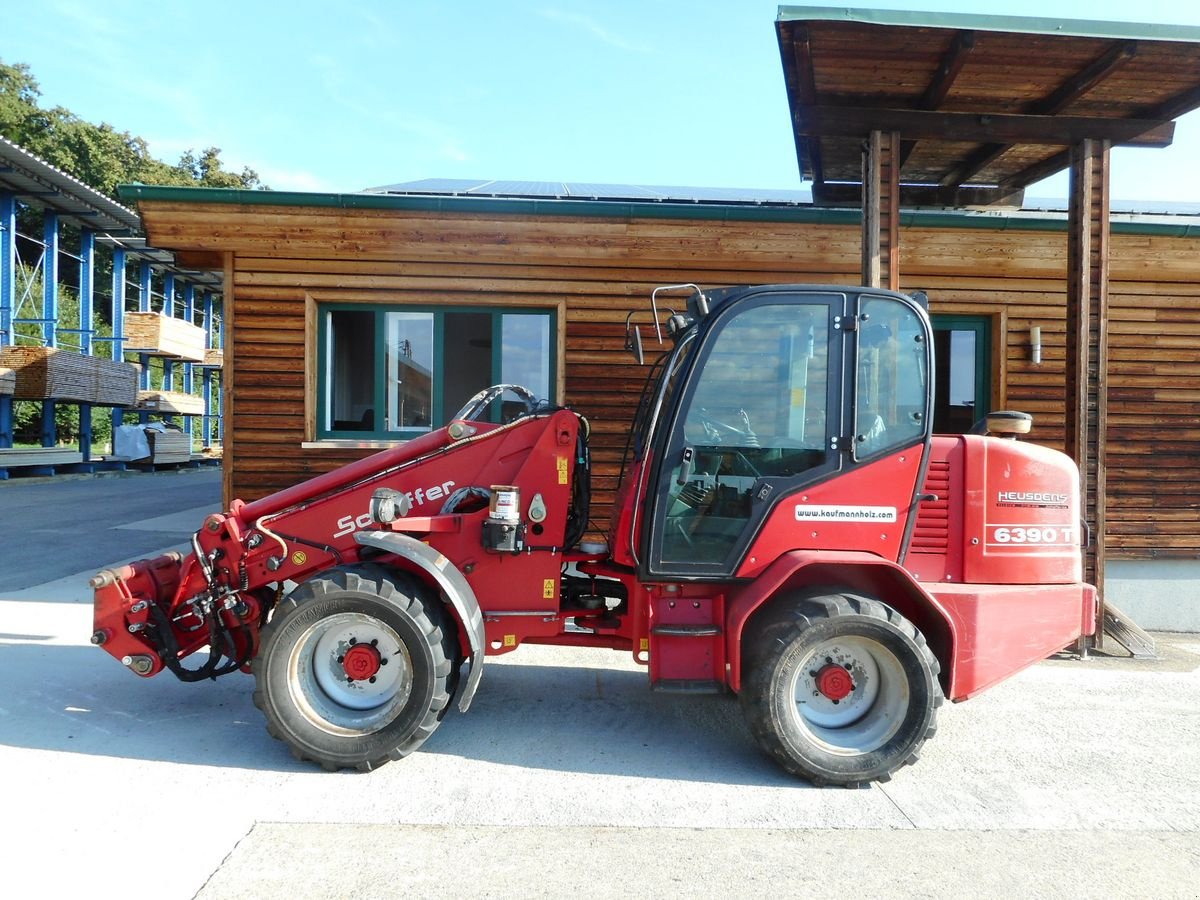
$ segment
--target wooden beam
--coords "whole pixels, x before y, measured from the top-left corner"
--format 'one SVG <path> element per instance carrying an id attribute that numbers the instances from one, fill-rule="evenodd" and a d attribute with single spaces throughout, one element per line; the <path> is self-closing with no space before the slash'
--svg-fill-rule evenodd
<path id="1" fill-rule="evenodd" d="M 1160 659 L 1154 638 L 1137 625 L 1129 616 L 1110 602 L 1105 604 L 1101 623 L 1104 634 L 1113 638 L 1130 652 L 1134 659 Z"/>
<path id="2" fill-rule="evenodd" d="M 996 143 L 989 143 L 981 146 L 970 154 L 960 165 L 946 173 L 939 181 L 939 185 L 948 188 L 959 187 L 1002 155 L 1013 145 Z"/>
<path id="3" fill-rule="evenodd" d="M 1137 43 L 1133 41 L 1126 41 L 1117 44 L 1072 77 L 1063 82 L 1057 90 L 1045 98 L 1032 105 L 1027 112 L 1045 115 L 1056 115 L 1072 103 L 1089 92 L 1099 84 L 1137 56 Z"/>
<path id="4" fill-rule="evenodd" d="M 811 51 L 808 29 L 802 25 L 795 25 L 792 31 L 792 43 L 794 67 L 794 82 L 798 102 L 792 102 L 792 108 L 797 110 L 815 105 L 817 96 L 813 61 Z M 801 131 L 797 128 L 795 132 L 798 152 L 802 167 L 801 178 L 809 174 L 814 184 L 819 184 L 824 182 L 823 163 L 819 139 L 806 140 L 801 135 Z M 806 156 L 811 169 L 809 173 L 802 171 Z"/>
<path id="5" fill-rule="evenodd" d="M 1023 190 L 1028 185 L 1061 171 L 1070 165 L 1070 150 L 1064 150 L 1026 168 L 1002 180 L 997 187 L 1000 192 L 1014 192 Z"/>
<path id="6" fill-rule="evenodd" d="M 1173 139 L 1174 121 L 1086 116 L 1050 116 L 1023 114 L 986 114 L 871 107 L 858 108 L 815 106 L 799 110 L 796 125 L 797 133 L 812 137 L 831 136 L 848 137 L 869 135 L 873 130 L 898 131 L 911 138 L 1016 144 L 1055 145 L 1069 146 L 1087 139 L 1106 140 L 1114 144 L 1155 147 L 1168 147 Z"/>
<path id="7" fill-rule="evenodd" d="M 191 250 L 179 250 L 174 253 L 175 261 L 181 268 L 205 271 L 222 271 L 224 266 L 224 253 L 217 251 Z"/>
<path id="8" fill-rule="evenodd" d="M 913 185 L 899 184 L 900 207 L 969 207 L 1000 206 L 1021 207 L 1023 199 L 1022 191 L 1003 190 L 988 186 L 973 186 L 945 189 L 935 185 Z M 842 207 L 857 207 L 861 205 L 862 185 L 858 182 L 826 182 L 818 189 L 814 184 L 813 201 L 817 206 Z"/>
<path id="9" fill-rule="evenodd" d="M 940 62 L 938 68 L 917 105 L 919 109 L 934 110 L 939 108 L 955 82 L 975 46 L 975 31 L 964 30 L 957 33 Z"/>
<path id="10" fill-rule="evenodd" d="M 940 107 L 966 63 L 975 44 L 975 31 L 958 31 L 940 61 L 938 67 L 915 108 L 926 110 L 936 110 Z M 906 139 L 903 143 L 899 159 L 901 170 L 919 142 Z"/>
<path id="11" fill-rule="evenodd" d="M 1167 119 L 1174 119 L 1188 112 L 1200 107 L 1200 86 L 1196 86 L 1179 94 L 1165 102 L 1149 110 L 1154 118 Z"/>
<path id="12" fill-rule="evenodd" d="M 1028 107 L 1025 113 L 1041 116 L 1055 116 L 1077 99 L 1083 96 L 1135 57 L 1137 52 L 1136 41 L 1118 43 L 1086 67 L 1062 83 L 1053 93 Z M 938 182 L 944 186 L 962 185 L 1001 156 L 1012 144 L 988 143 L 977 149 L 956 168 L 946 173 Z M 1022 188 L 1037 178 L 1019 184 Z M 1064 167 L 1067 163 L 1066 159 L 1055 171 Z M 1155 116 L 1159 120 L 1171 117 Z"/>

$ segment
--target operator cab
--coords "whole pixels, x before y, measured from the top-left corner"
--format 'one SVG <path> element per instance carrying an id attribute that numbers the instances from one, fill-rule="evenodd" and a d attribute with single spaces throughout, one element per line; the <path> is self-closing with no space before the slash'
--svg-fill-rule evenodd
<path id="1" fill-rule="evenodd" d="M 932 347 L 930 322 L 921 301 L 885 290 L 818 286 L 773 286 L 765 288 L 732 288 L 705 294 L 694 288 L 684 312 L 668 312 L 666 330 L 675 347 L 661 358 L 641 404 L 626 469 L 633 471 L 640 460 L 660 460 L 638 485 L 645 509 L 638 534 L 630 533 L 640 572 L 648 578 L 727 578 L 733 575 L 769 513 L 783 500 L 834 476 L 913 446 L 925 447 L 930 439 Z"/>

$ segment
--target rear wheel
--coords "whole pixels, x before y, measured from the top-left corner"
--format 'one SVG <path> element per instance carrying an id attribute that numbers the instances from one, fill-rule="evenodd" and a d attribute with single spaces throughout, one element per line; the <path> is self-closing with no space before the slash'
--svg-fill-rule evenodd
<path id="1" fill-rule="evenodd" d="M 897 612 L 875 600 L 856 594 L 787 597 L 749 639 L 741 698 L 744 713 L 757 742 L 788 771 L 818 784 L 856 786 L 873 781 L 886 781 L 897 769 L 916 760 L 920 747 L 935 731 L 936 710 L 943 700 L 937 677 L 940 666 L 916 628 Z"/>
<path id="2" fill-rule="evenodd" d="M 288 744 L 296 758 L 313 760 L 330 770 L 353 767 L 365 772 L 415 751 L 433 732 L 448 707 L 453 685 L 453 663 L 458 657 L 456 630 L 445 620 L 444 607 L 417 580 L 373 565 L 334 569 L 297 587 L 278 607 L 262 634 L 262 648 L 253 663 L 256 705 L 265 713 L 269 733 Z"/>

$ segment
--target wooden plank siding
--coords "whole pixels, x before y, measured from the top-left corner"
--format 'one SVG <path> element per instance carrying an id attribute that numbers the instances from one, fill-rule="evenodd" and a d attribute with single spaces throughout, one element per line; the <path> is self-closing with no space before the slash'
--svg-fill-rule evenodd
<path id="1" fill-rule="evenodd" d="M 859 226 L 776 221 L 601 217 L 142 201 L 141 210 L 151 242 L 160 248 L 227 252 L 227 374 L 231 390 L 226 430 L 227 496 L 251 500 L 374 451 L 312 447 L 314 372 L 307 350 L 314 326 L 313 300 L 352 294 L 357 302 L 563 305 L 564 402 L 587 417 L 592 425 L 595 497 L 591 519 L 598 529 L 606 528 L 630 419 L 646 375 L 623 349 L 623 320 L 630 309 L 649 311 L 649 294 L 656 285 L 693 281 L 705 287 L 752 283 L 803 282 L 850 284 L 859 280 L 861 246 Z M 1109 387 L 1108 552 L 1110 557 L 1199 556 L 1200 552 L 1200 289 L 1200 244 L 1193 238 L 1135 234 L 1112 235 Z M 997 366 L 993 404 L 1031 412 L 1037 417 L 1032 440 L 1061 449 L 1064 439 L 1066 233 L 1053 230 L 1019 230 L 1018 220 L 1008 220 L 1003 229 L 903 226 L 900 241 L 901 289 L 928 291 L 933 313 L 992 315 Z M 1030 363 L 1029 329 L 1042 327 L 1042 365 Z"/>

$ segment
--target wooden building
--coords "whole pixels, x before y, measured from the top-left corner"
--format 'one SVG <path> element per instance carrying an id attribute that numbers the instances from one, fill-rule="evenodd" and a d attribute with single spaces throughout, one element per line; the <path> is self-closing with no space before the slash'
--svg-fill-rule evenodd
<path id="1" fill-rule="evenodd" d="M 632 310 L 648 312 L 650 291 L 659 285 L 691 281 L 702 286 L 783 282 L 859 283 L 861 256 L 859 212 L 785 203 L 564 200 L 398 194 L 299 194 L 137 186 L 123 192 L 138 203 L 149 240 L 189 265 L 223 270 L 226 284 L 226 499 L 259 497 L 441 423 L 470 391 L 515 374 L 587 416 L 592 425 L 595 481 L 594 525 L 604 530 L 632 412 L 646 375 L 623 348 L 625 314 Z M 1200 599 L 1169 588 L 1160 612 L 1121 596 L 1123 571 L 1142 588 L 1189 578 L 1200 549 L 1200 218 L 1116 216 L 1112 226 L 1109 297 L 1108 592 L 1148 627 L 1200 627 Z M 901 288 L 928 292 L 950 394 L 940 397 L 941 430 L 963 430 L 987 408 L 1016 408 L 1036 415 L 1032 439 L 1060 449 L 1064 441 L 1066 333 L 1066 220 L 1061 214 L 965 212 L 905 213 L 901 220 Z M 385 386 L 385 371 L 402 365 L 432 383 L 432 407 L 421 414 L 398 418 L 402 397 Z M 330 373 L 340 364 L 366 371 L 357 404 L 330 389 Z M 337 336 L 357 329 L 359 353 L 339 356 Z M 949 366 L 966 354 L 975 364 Z"/>
<path id="2" fill-rule="evenodd" d="M 1187 596 L 1200 572 L 1200 503 L 1193 494 L 1200 464 L 1200 243 L 1195 219 L 1113 220 L 1109 207 L 1110 146 L 1164 147 L 1173 139 L 1175 118 L 1200 106 L 1200 30 L 1092 22 L 833 8 L 783 7 L 775 23 L 798 161 L 816 205 L 733 196 L 671 198 L 636 189 L 605 197 L 527 196 L 529 186 L 461 192 L 455 189 L 322 195 L 133 188 L 150 239 L 190 264 L 224 270 L 231 364 L 227 379 L 226 494 L 255 497 L 441 423 L 474 387 L 516 380 L 575 408 L 591 419 L 596 477 L 595 527 L 604 530 L 634 404 L 645 377 L 622 350 L 623 323 L 657 285 L 816 282 L 875 285 L 927 292 L 935 318 L 940 364 L 935 430 L 964 430 L 987 409 L 1018 407 L 1039 417 L 1033 439 L 1066 450 L 1080 466 L 1083 497 L 1097 540 L 1086 552 L 1085 570 L 1145 626 L 1200 628 L 1200 598 Z M 1025 187 L 1066 167 L 1072 178 L 1067 216 L 965 211 L 965 206 L 1021 207 Z"/>

